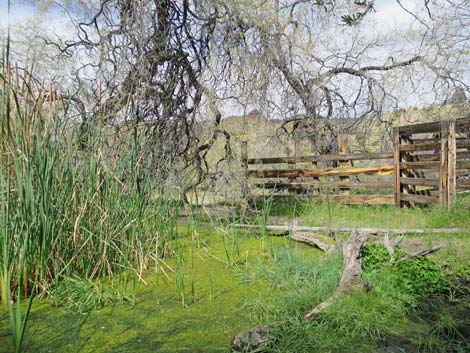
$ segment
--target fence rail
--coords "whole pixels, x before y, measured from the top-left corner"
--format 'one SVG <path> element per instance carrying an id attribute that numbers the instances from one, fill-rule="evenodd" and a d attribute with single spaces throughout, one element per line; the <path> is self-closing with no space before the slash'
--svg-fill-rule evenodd
<path id="1" fill-rule="evenodd" d="M 322 200 L 326 198 L 334 202 L 373 204 L 394 204 L 398 207 L 420 204 L 438 204 L 449 207 L 454 201 L 456 192 L 470 190 L 470 118 L 453 120 L 444 120 L 436 122 L 394 127 L 393 132 L 393 151 L 376 153 L 348 153 L 348 136 L 340 135 L 338 141 L 339 153 L 332 155 L 320 155 L 293 157 L 248 158 L 247 143 L 242 144 L 242 165 L 247 180 L 253 181 L 252 185 L 258 188 L 270 189 L 277 192 L 287 191 L 301 197 L 307 197 Z M 350 190 L 382 190 L 382 194 L 370 195 L 350 194 Z M 369 166 L 353 166 L 356 161 L 365 161 Z M 374 180 L 359 180 L 361 176 L 374 177 Z M 384 165 L 369 165 L 381 160 Z M 300 167 L 296 165 L 307 163 L 311 165 Z M 319 167 L 320 162 L 328 165 Z M 287 195 L 275 195 L 282 198 Z M 287 167 L 280 167 L 284 163 Z"/>

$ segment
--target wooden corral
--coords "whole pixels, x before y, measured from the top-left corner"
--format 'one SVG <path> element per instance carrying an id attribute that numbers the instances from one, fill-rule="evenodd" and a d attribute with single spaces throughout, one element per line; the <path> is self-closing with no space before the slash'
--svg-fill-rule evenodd
<path id="1" fill-rule="evenodd" d="M 397 127 L 393 130 L 394 148 L 394 159 L 395 183 L 394 187 L 395 203 L 397 207 L 408 205 L 412 206 L 416 203 L 437 204 L 444 206 L 450 206 L 454 201 L 457 191 L 470 190 L 470 117 L 454 120 L 444 120 L 436 122 Z"/>
<path id="2" fill-rule="evenodd" d="M 393 131 L 393 151 L 382 153 L 348 153 L 347 136 L 340 134 L 338 142 L 339 154 L 290 157 L 248 158 L 247 143 L 242 144 L 242 165 L 247 181 L 254 187 L 272 190 L 275 196 L 282 196 L 284 191 L 302 197 L 353 204 L 394 204 L 398 207 L 413 206 L 418 203 L 451 206 L 458 191 L 470 190 L 470 117 L 454 120 L 450 120 L 396 127 Z M 245 187 L 244 194 L 248 193 L 249 188 Z"/>

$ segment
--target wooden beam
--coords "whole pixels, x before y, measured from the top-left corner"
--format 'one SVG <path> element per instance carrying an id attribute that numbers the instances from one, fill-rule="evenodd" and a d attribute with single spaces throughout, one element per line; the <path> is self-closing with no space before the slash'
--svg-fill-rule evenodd
<path id="1" fill-rule="evenodd" d="M 406 170 L 425 169 L 439 169 L 440 165 L 440 161 L 421 161 L 419 162 L 401 162 L 400 167 L 401 170 Z"/>
<path id="2" fill-rule="evenodd" d="M 393 137 L 394 159 L 394 198 L 395 208 L 401 208 L 401 203 L 402 185 L 400 181 L 401 173 L 400 164 L 401 160 L 400 149 L 400 136 L 399 127 L 395 127 L 393 130 Z"/>
<path id="3" fill-rule="evenodd" d="M 241 144 L 241 165 L 243 174 L 246 175 L 246 174 L 248 170 L 248 164 L 247 162 L 248 158 L 248 154 L 247 141 L 242 141 Z M 248 194 L 248 189 L 246 177 L 243 177 L 241 188 L 242 189 L 241 191 L 243 199 L 247 199 L 246 198 Z"/>
<path id="4" fill-rule="evenodd" d="M 335 189 L 336 188 L 361 189 L 392 189 L 395 183 L 391 182 L 331 182 L 323 184 L 317 181 L 312 182 L 277 183 L 273 182 L 263 183 L 259 183 L 253 184 L 257 187 L 262 188 L 283 190 L 284 189 L 295 188 L 301 190 L 312 188 L 314 189 L 323 188 Z"/>
<path id="5" fill-rule="evenodd" d="M 327 162 L 330 161 L 343 161 L 366 160 L 389 159 L 393 158 L 393 152 L 387 152 L 385 153 L 360 153 L 341 155 L 325 155 L 311 156 L 287 157 L 280 157 L 258 158 L 252 158 L 248 159 L 247 163 L 251 165 L 262 164 L 277 164 L 300 163 Z"/>
<path id="6" fill-rule="evenodd" d="M 401 179 L 401 183 L 403 184 L 410 185 L 419 186 L 423 186 L 438 187 L 439 185 L 439 180 L 435 179 L 414 178 L 406 178 L 402 177 Z"/>
<path id="7" fill-rule="evenodd" d="M 340 155 L 347 155 L 349 151 L 348 142 L 348 135 L 344 134 L 340 134 L 338 137 L 338 151 Z M 350 192 L 348 188 L 340 187 L 340 194 L 345 195 L 349 195 Z M 339 163 L 339 167 L 342 168 L 347 168 L 350 164 L 346 161 L 340 161 Z M 340 176 L 340 180 L 345 183 L 349 182 L 349 177 L 347 176 Z"/>
<path id="8" fill-rule="evenodd" d="M 439 176 L 439 202 L 441 206 L 447 206 L 448 202 L 448 180 L 447 176 L 448 166 L 448 135 L 449 125 L 447 120 L 443 120 L 441 123 L 441 156 Z"/>
<path id="9" fill-rule="evenodd" d="M 470 181 L 462 180 L 457 180 L 456 183 L 456 188 L 461 190 L 470 189 Z"/>
<path id="10" fill-rule="evenodd" d="M 410 125 L 400 126 L 400 135 L 408 135 L 422 133 L 429 133 L 440 132 L 440 121 L 436 121 L 438 122 L 432 122 L 416 124 Z"/>
<path id="11" fill-rule="evenodd" d="M 416 161 L 440 161 L 440 153 L 435 153 L 431 154 L 418 154 L 412 156 L 418 160 Z M 460 152 L 456 152 L 456 160 L 459 161 L 465 161 L 466 159 L 470 159 L 470 152 L 462 151 Z"/>
<path id="12" fill-rule="evenodd" d="M 437 197 L 424 195 L 410 194 L 402 194 L 401 197 L 402 201 L 415 202 L 427 204 L 439 204 L 439 198 Z"/>
<path id="13" fill-rule="evenodd" d="M 447 197 L 448 203 L 448 208 L 454 203 L 454 199 L 456 192 L 456 157 L 457 159 L 456 152 L 456 140 L 455 121 L 448 121 L 448 156 L 447 173 L 448 193 Z"/>
<path id="14" fill-rule="evenodd" d="M 441 132 L 441 121 L 435 121 L 437 122 L 432 122 L 417 124 L 402 126 L 400 126 L 400 135 L 407 135 L 425 133 L 434 133 Z M 456 127 L 456 131 L 459 132 L 459 130 L 465 129 L 470 127 L 470 118 L 466 117 L 467 118 L 460 118 L 455 120 Z"/>
<path id="15" fill-rule="evenodd" d="M 466 160 L 457 160 L 456 163 L 456 169 L 459 170 L 470 169 L 470 161 Z"/>
<path id="16" fill-rule="evenodd" d="M 250 170 L 245 174 L 250 177 L 261 178 L 275 178 L 298 177 L 316 177 L 339 176 L 366 175 L 392 175 L 394 172 L 394 166 L 381 166 L 379 167 L 349 168 L 335 168 L 313 169 L 276 170 Z"/>
<path id="17" fill-rule="evenodd" d="M 406 145 L 401 145 L 400 147 L 400 151 L 403 152 L 409 152 L 422 151 L 435 150 L 440 148 L 440 143 L 439 139 L 435 139 L 437 140 L 427 142 L 423 142 L 414 144 Z"/>
<path id="18" fill-rule="evenodd" d="M 460 140 L 456 141 L 456 145 L 457 149 L 470 149 L 470 140 L 466 139 L 468 140 Z"/>
<path id="19" fill-rule="evenodd" d="M 462 132 L 459 130 L 470 129 L 470 117 L 465 117 L 463 118 L 459 118 L 455 120 L 455 124 L 456 132 Z"/>
<path id="20" fill-rule="evenodd" d="M 369 205 L 376 205 L 393 204 L 394 199 L 393 195 L 341 195 L 337 194 L 331 195 L 320 195 L 309 194 L 305 195 L 296 195 L 295 198 L 298 199 L 305 199 L 318 201 L 323 202 L 328 202 L 348 204 Z M 280 201 L 292 199 L 295 196 L 289 195 L 272 195 L 272 198 L 277 201 Z"/>

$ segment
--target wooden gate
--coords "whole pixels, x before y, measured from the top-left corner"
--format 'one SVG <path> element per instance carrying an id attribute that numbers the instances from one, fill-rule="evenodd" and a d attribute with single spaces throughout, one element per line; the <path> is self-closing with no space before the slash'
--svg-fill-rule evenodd
<path id="1" fill-rule="evenodd" d="M 436 122 L 395 127 L 393 131 L 394 155 L 394 194 L 396 207 L 412 206 L 416 203 L 437 204 L 448 207 L 453 204 L 457 191 L 461 190 L 470 189 L 470 182 L 467 178 L 470 174 L 468 170 L 470 166 L 470 117 L 454 120 L 444 120 Z"/>

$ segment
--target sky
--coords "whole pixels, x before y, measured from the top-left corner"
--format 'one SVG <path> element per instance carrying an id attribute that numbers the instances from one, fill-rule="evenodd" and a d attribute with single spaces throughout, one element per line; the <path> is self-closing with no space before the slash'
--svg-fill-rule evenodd
<path id="1" fill-rule="evenodd" d="M 374 17 L 380 25 L 375 29 L 378 31 L 385 31 L 390 30 L 396 26 L 409 25 L 412 21 L 412 17 L 400 8 L 396 0 L 375 0 L 375 8 L 376 12 L 370 15 Z M 31 2 L 26 2 L 19 0 L 11 0 L 11 12 L 9 17 L 7 12 L 8 0 L 0 0 L 0 28 L 6 28 L 9 22 L 13 25 L 18 24 L 23 25 L 27 25 L 29 21 L 35 18 L 35 5 Z M 56 31 L 67 32 L 68 30 L 63 13 L 56 11 L 52 11 L 42 17 L 46 21 L 48 26 Z M 401 0 L 404 6 L 413 8 L 413 4 L 417 1 L 407 0 Z"/>
<path id="2" fill-rule="evenodd" d="M 14 36 L 14 26 L 17 25 L 31 27 L 33 23 L 37 23 L 41 22 L 47 30 L 55 33 L 61 37 L 65 38 L 73 36 L 74 32 L 73 26 L 67 24 L 67 16 L 58 8 L 50 10 L 46 13 L 38 17 L 34 1 L 16 0 L 11 0 L 11 11 L 9 16 L 7 10 L 8 0 L 0 0 L 0 32 L 5 31 L 9 23 L 12 27 L 12 36 Z M 384 35 L 398 28 L 404 30 L 410 28 L 415 21 L 412 15 L 409 14 L 400 7 L 396 0 L 376 0 L 374 4 L 375 11 L 369 14 L 367 23 L 370 27 L 370 36 Z M 411 10 L 416 10 L 417 6 L 422 7 L 423 0 L 400 0 L 402 5 Z M 389 54 L 385 48 L 378 48 L 379 52 L 377 54 L 378 58 Z"/>

